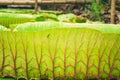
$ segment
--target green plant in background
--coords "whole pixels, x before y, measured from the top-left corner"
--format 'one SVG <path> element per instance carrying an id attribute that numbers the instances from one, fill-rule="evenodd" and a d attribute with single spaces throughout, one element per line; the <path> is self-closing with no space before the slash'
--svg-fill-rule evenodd
<path id="1" fill-rule="evenodd" d="M 96 0 L 92 0 L 92 3 L 91 4 L 86 6 L 85 11 L 85 12 L 89 17 L 88 18 L 93 21 L 102 21 L 101 13 L 102 9 L 102 5 L 97 3 L 97 1 Z"/>
<path id="2" fill-rule="evenodd" d="M 0 55 L 0 75 L 3 76 L 10 74 L 9 75 L 13 76 L 17 79 L 20 77 L 24 77 L 27 79 L 36 78 L 37 80 L 45 76 L 52 79 L 63 78 L 67 80 L 69 76 L 70 78 L 71 76 L 71 80 L 80 79 L 86 79 L 84 80 L 90 79 L 94 77 L 99 79 L 102 78 L 108 78 L 108 80 L 114 76 L 115 77 L 119 77 L 120 75 L 120 35 L 119 37 L 120 32 L 118 33 L 114 33 L 113 35 L 114 30 L 113 29 L 107 33 L 102 33 L 101 28 L 99 28 L 99 31 L 95 29 L 89 29 L 88 25 L 85 25 L 88 27 L 78 28 L 68 28 L 70 27 L 62 28 L 46 29 L 39 31 L 41 32 L 26 32 L 25 30 L 22 32 L 16 31 L 18 32 L 3 32 L 5 31 L 0 32 Z M 34 30 L 30 28 L 33 31 L 35 31 Z M 97 24 L 96 27 L 98 27 Z"/>
<path id="3" fill-rule="evenodd" d="M 37 15 L 35 20 L 38 21 L 58 21 L 57 16 L 58 15 L 46 13 L 42 13 Z"/>
<path id="4" fill-rule="evenodd" d="M 72 13 L 72 11 L 71 7 L 68 7 L 67 9 L 67 13 Z"/>
<path id="5" fill-rule="evenodd" d="M 4 26 L 9 27 L 10 24 L 16 24 L 28 22 L 31 22 L 35 20 L 35 17 L 33 15 L 27 14 L 22 14 L 8 13 L 0 13 L 0 24 Z"/>
<path id="6" fill-rule="evenodd" d="M 86 23 L 87 21 L 88 20 L 82 17 L 76 17 L 76 23 Z"/>

